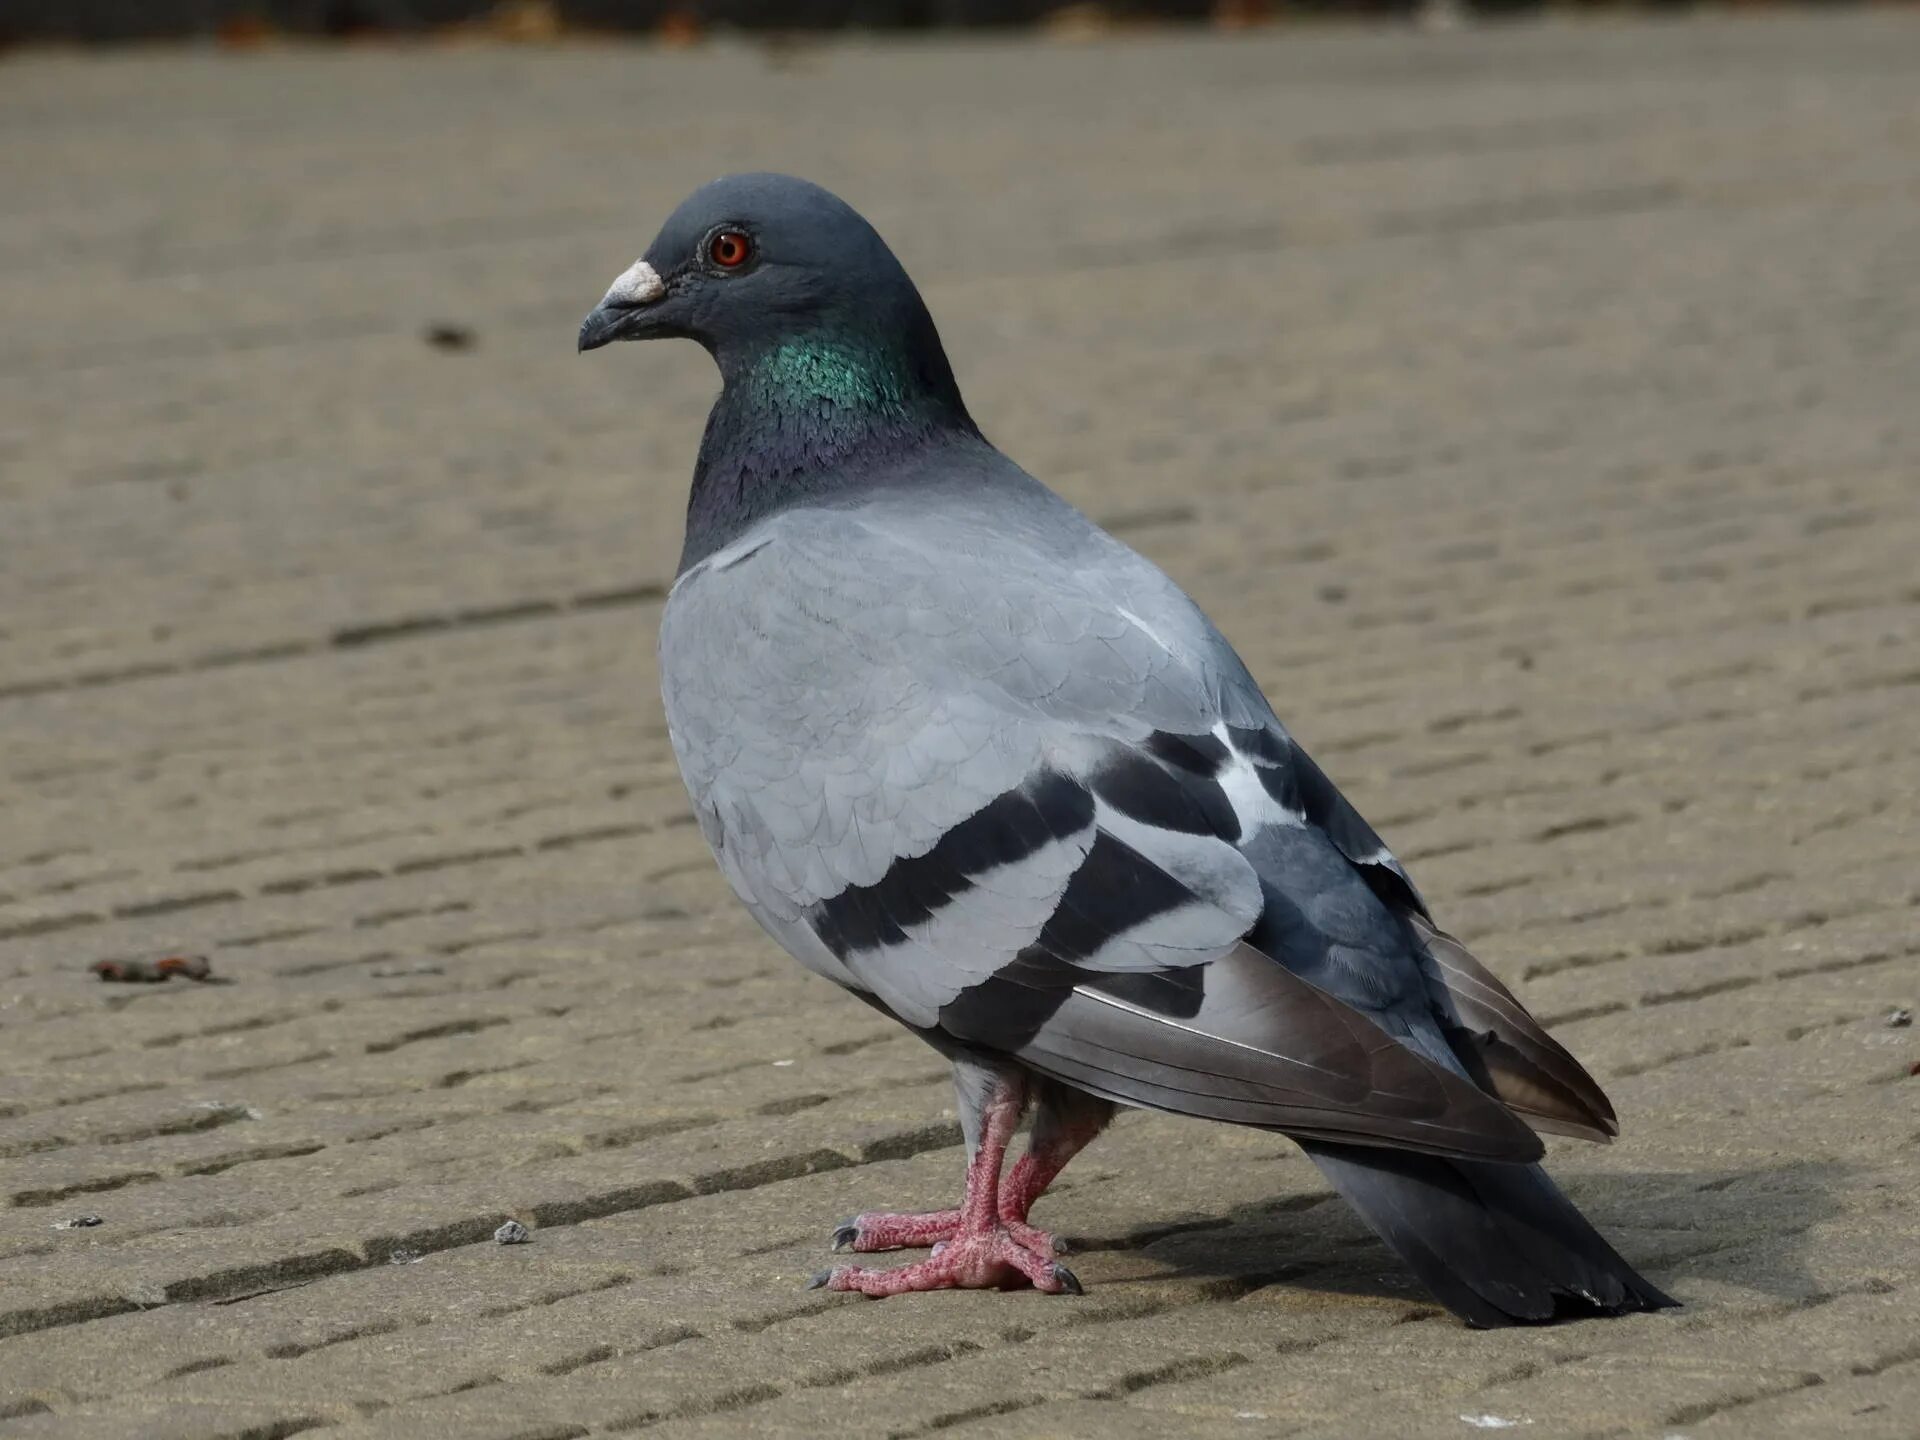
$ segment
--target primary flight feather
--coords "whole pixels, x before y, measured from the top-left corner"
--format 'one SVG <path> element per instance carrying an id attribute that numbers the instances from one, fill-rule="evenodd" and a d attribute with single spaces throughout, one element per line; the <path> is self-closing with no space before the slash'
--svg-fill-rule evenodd
<path id="1" fill-rule="evenodd" d="M 1537 1129 L 1608 1139 L 1616 1118 L 1594 1080 L 1459 943 L 1438 929 L 1404 868 L 1289 735 L 1230 645 L 1172 580 L 992 448 L 971 421 L 921 296 L 874 229 L 834 195 L 789 176 L 741 175 L 714 182 L 688 198 L 582 325 L 582 351 L 623 339 L 688 336 L 710 349 L 724 378 L 694 472 L 683 557 L 662 621 L 660 670 L 671 740 L 701 828 L 731 886 L 760 924 L 798 960 L 910 1027 L 952 1060 L 970 1158 L 963 1204 L 933 1215 L 862 1214 L 835 1231 L 836 1246 L 868 1251 L 937 1244 L 933 1257 L 901 1269 L 834 1268 L 817 1283 L 868 1294 L 1027 1282 L 1052 1293 L 1080 1288 L 1027 1211 L 1071 1157 L 1125 1104 L 1273 1129 L 1289 1135 L 1449 1309 L 1481 1326 L 1671 1305 L 1611 1249 L 1540 1170 Z M 1029 1106 L 1036 1116 L 1026 1155 L 1003 1174 L 1006 1145 Z"/>

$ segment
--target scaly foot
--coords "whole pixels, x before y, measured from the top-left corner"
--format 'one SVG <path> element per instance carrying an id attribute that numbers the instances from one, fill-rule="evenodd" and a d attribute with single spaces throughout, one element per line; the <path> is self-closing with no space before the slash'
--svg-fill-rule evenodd
<path id="1" fill-rule="evenodd" d="M 874 1297 L 947 1288 L 1008 1289 L 1027 1283 L 1044 1292 L 1080 1294 L 1084 1291 L 1072 1272 L 1052 1259 L 1051 1239 L 1038 1232 L 1029 1232 L 1048 1242 L 1045 1248 L 1029 1247 L 1005 1224 L 997 1223 L 989 1230 L 949 1234 L 928 1259 L 893 1271 L 843 1266 L 817 1273 L 808 1287 L 858 1292 Z M 907 1216 L 878 1218 L 916 1220 L 930 1217 Z"/>
<path id="2" fill-rule="evenodd" d="M 958 1232 L 961 1214 L 957 1208 L 943 1211 L 919 1213 L 865 1212 L 841 1223 L 832 1234 L 833 1249 L 867 1253 L 935 1246 L 951 1240 Z M 1002 1213 L 1000 1223 L 1020 1246 L 1047 1257 L 1066 1254 L 1069 1247 L 1055 1236 L 1026 1224 L 1024 1219 Z"/>

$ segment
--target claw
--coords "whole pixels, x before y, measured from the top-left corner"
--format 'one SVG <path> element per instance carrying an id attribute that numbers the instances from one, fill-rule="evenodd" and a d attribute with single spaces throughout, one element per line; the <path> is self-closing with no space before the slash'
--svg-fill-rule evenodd
<path id="1" fill-rule="evenodd" d="M 860 1232 L 857 1219 L 850 1219 L 839 1224 L 832 1233 L 831 1248 L 837 1252 L 850 1248 L 857 1242 Z"/>
<path id="2" fill-rule="evenodd" d="M 1062 1286 L 1062 1293 L 1078 1296 L 1085 1295 L 1084 1287 L 1071 1270 L 1064 1266 L 1056 1263 L 1051 1268 L 1052 1277 Z"/>
<path id="3" fill-rule="evenodd" d="M 835 1272 L 833 1268 L 826 1268 L 816 1272 L 810 1277 L 805 1286 L 806 1290 L 814 1290 L 828 1287 L 831 1283 Z"/>

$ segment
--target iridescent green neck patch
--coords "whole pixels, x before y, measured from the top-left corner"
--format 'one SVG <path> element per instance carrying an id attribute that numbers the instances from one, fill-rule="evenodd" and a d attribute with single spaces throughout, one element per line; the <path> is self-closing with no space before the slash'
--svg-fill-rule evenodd
<path id="1" fill-rule="evenodd" d="M 904 407 L 905 380 L 895 359 L 878 350 L 839 341 L 807 338 L 790 340 L 761 356 L 751 372 L 754 386 L 776 401 L 813 396 L 845 410 L 896 412 Z"/>

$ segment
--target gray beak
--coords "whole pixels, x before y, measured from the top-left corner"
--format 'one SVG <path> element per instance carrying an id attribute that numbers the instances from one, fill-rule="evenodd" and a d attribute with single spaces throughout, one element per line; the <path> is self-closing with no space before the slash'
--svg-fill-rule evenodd
<path id="1" fill-rule="evenodd" d="M 600 303 L 583 321 L 578 338 L 578 351 L 584 353 L 617 340 L 631 338 L 642 328 L 647 313 L 666 293 L 666 287 L 654 267 L 640 259 L 616 280 Z"/>

